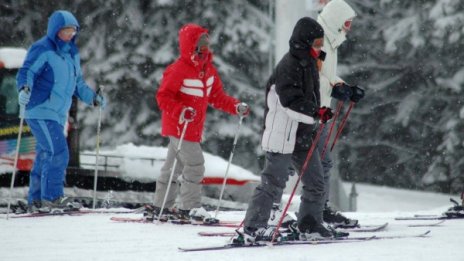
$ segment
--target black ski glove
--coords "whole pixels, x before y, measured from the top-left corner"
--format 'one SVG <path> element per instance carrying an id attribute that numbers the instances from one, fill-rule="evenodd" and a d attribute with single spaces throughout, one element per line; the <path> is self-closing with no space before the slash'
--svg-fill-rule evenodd
<path id="1" fill-rule="evenodd" d="M 365 90 L 356 85 L 353 86 L 351 86 L 352 94 L 350 100 L 351 98 L 351 101 L 356 103 L 360 101 L 365 95 Z"/>
<path id="2" fill-rule="evenodd" d="M 331 96 L 332 97 L 336 99 L 341 101 L 345 101 L 349 100 L 352 95 L 352 87 L 348 85 L 345 83 L 338 83 L 334 85 L 332 89 Z"/>

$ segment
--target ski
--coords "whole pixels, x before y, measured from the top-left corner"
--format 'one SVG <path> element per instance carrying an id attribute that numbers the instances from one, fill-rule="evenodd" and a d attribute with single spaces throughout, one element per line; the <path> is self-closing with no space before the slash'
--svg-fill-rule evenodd
<path id="1" fill-rule="evenodd" d="M 444 223 L 447 220 L 440 220 L 437 222 L 430 223 L 414 224 L 410 224 L 406 226 L 410 227 L 431 227 L 438 226 Z"/>
<path id="2" fill-rule="evenodd" d="M 72 210 L 58 211 L 46 213 L 40 213 L 42 212 L 34 213 L 17 214 L 10 216 L 13 218 L 29 218 L 36 217 L 57 216 L 66 216 L 64 215 L 73 216 L 77 216 L 87 214 L 131 214 L 136 213 L 140 210 L 137 209 L 133 210 L 122 210 L 100 209 L 80 209 L 78 210 Z"/>
<path id="3" fill-rule="evenodd" d="M 183 252 L 204 251 L 224 250 L 228 249 L 239 248 L 249 248 L 264 247 L 268 246 L 269 247 L 291 245 L 320 245 L 324 244 L 343 243 L 364 242 L 370 240 L 375 239 L 375 235 L 371 237 L 362 239 L 347 240 L 349 239 L 320 240 L 304 241 L 287 241 L 277 242 L 273 244 L 269 242 L 259 242 L 255 244 L 251 245 L 246 245 L 233 243 L 217 246 L 205 247 L 201 247 L 189 248 L 179 247 L 178 250 Z"/>
<path id="4" fill-rule="evenodd" d="M 62 216 L 66 215 L 71 216 L 76 216 L 84 214 L 87 214 L 84 212 L 82 212 L 78 210 L 70 210 L 66 211 L 52 212 L 46 213 L 42 213 L 40 212 L 36 213 L 32 213 L 20 214 L 12 215 L 11 218 L 32 218 L 37 217 L 56 216 Z"/>
<path id="5" fill-rule="evenodd" d="M 199 237 L 200 236 L 207 237 L 231 237 L 235 235 L 237 233 L 230 231 L 232 232 L 198 232 Z"/>
<path id="6" fill-rule="evenodd" d="M 338 228 L 338 230 L 346 232 L 376 232 L 384 230 L 388 225 L 388 222 L 380 225 L 369 225 L 352 228 Z M 199 237 L 200 236 L 209 237 L 230 237 L 235 235 L 235 232 L 198 232 Z"/>
<path id="7" fill-rule="evenodd" d="M 192 222 L 187 220 L 168 220 L 160 223 L 166 223 L 180 225 L 192 225 L 203 226 L 224 227 L 231 227 L 235 228 L 239 226 L 239 224 L 233 221 L 221 221 L 217 223 Z M 144 220 L 143 218 L 138 218 L 116 217 L 112 217 L 109 219 L 116 222 L 129 223 L 138 223 L 151 224 L 155 224 L 156 222 Z"/>
<path id="8" fill-rule="evenodd" d="M 419 216 L 401 217 L 396 217 L 395 220 L 403 221 L 412 220 L 441 220 L 454 219 L 458 219 L 456 218 L 450 218 L 446 216 L 442 216 L 436 215 L 438 216 Z"/>
<path id="9" fill-rule="evenodd" d="M 376 232 L 384 230 L 388 226 L 388 222 L 385 223 L 380 225 L 368 225 L 351 228 L 336 228 L 338 229 L 345 232 Z"/>
<path id="10" fill-rule="evenodd" d="M 317 245 L 339 243 L 366 242 L 364 241 L 387 239 L 417 238 L 421 238 L 426 237 L 430 232 L 430 230 L 420 234 L 402 235 L 372 236 L 366 237 L 350 237 L 330 239 L 321 240 L 301 241 L 297 240 L 293 241 L 282 241 L 271 244 L 268 242 L 258 242 L 253 245 L 246 245 L 234 243 L 219 246 L 203 247 L 197 247 L 191 248 L 179 247 L 178 249 L 183 252 L 202 251 L 224 250 L 229 249 L 238 248 L 257 247 L 274 246 L 297 245 Z"/>
<path id="11" fill-rule="evenodd" d="M 452 215 L 448 216 L 444 215 L 412 215 L 414 216 L 406 217 L 396 217 L 395 220 L 441 220 L 460 219 L 464 219 L 464 216 L 460 216 Z"/>

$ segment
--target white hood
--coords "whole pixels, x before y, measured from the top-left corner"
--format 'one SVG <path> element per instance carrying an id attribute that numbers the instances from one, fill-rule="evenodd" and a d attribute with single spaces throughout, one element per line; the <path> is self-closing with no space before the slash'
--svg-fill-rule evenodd
<path id="1" fill-rule="evenodd" d="M 326 5 L 318 16 L 317 20 L 322 26 L 329 42 L 334 49 L 338 47 L 342 43 L 346 40 L 346 33 L 341 29 L 346 21 L 354 18 L 356 15 L 355 11 L 343 0 L 332 0 Z"/>

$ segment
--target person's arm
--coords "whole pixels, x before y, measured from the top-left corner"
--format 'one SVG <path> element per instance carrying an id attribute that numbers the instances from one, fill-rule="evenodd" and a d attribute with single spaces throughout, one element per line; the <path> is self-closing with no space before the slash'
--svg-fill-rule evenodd
<path id="1" fill-rule="evenodd" d="M 95 97 L 96 99 L 96 94 L 94 90 L 90 87 L 87 84 L 83 78 L 81 69 L 80 68 L 80 58 L 78 54 L 76 54 L 74 61 L 76 65 L 77 71 L 77 75 L 76 88 L 74 94 L 77 97 L 82 101 L 88 105 L 94 105 Z"/>
<path id="2" fill-rule="evenodd" d="M 173 66 L 169 66 L 166 70 L 163 75 L 159 89 L 156 94 L 156 98 L 159 108 L 172 118 L 178 120 L 184 108 L 184 106 L 179 99 L 176 98 L 180 90 L 182 83 L 182 79 L 176 73 Z"/>
<path id="3" fill-rule="evenodd" d="M 28 50 L 27 55 L 24 62 L 22 66 L 19 70 L 17 76 L 17 85 L 18 93 L 25 86 L 29 86 L 31 92 L 33 88 L 34 80 L 42 71 L 45 65 L 47 60 L 47 56 L 45 50 L 45 48 L 41 45 L 32 45 L 30 49 Z"/>
<path id="4" fill-rule="evenodd" d="M 287 113 L 289 117 L 300 122 L 307 123 L 314 123 L 314 118 L 317 114 L 319 109 L 316 103 L 306 97 L 303 92 L 302 80 L 303 76 L 301 70 L 297 70 L 294 66 L 287 66 L 282 68 L 277 68 L 276 77 L 276 92 L 279 98 L 280 103 Z"/>
<path id="5" fill-rule="evenodd" d="M 224 111 L 230 114 L 235 115 L 237 114 L 237 106 L 240 102 L 239 100 L 226 94 L 224 90 L 223 89 L 223 84 L 216 70 L 213 81 L 214 80 L 208 102 L 216 109 L 219 109 Z"/>
<path id="6" fill-rule="evenodd" d="M 78 97 L 81 101 L 85 102 L 88 105 L 93 105 L 94 103 L 95 98 L 96 94 L 91 87 L 89 87 L 83 79 L 82 74 L 78 76 L 76 89 L 74 95 Z"/>

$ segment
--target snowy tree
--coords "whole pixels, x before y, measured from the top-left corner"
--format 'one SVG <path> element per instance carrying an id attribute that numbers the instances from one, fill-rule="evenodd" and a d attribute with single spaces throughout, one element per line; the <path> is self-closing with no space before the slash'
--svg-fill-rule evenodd
<path id="1" fill-rule="evenodd" d="M 459 1 L 438 0 L 410 1 L 385 0 L 376 2 L 359 0 L 353 1 L 359 15 L 354 21 L 351 40 L 342 50 L 345 78 L 352 83 L 357 83 L 366 88 L 367 97 L 356 106 L 340 150 L 341 163 L 340 171 L 348 179 L 371 182 L 379 184 L 418 188 L 429 187 L 446 192 L 462 190 L 464 179 L 462 172 L 463 164 L 463 101 L 462 94 L 463 78 L 462 49 L 463 45 L 464 5 Z"/>

